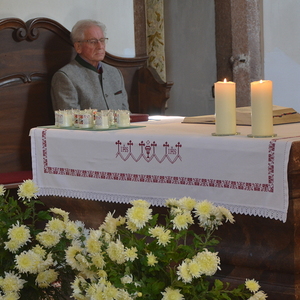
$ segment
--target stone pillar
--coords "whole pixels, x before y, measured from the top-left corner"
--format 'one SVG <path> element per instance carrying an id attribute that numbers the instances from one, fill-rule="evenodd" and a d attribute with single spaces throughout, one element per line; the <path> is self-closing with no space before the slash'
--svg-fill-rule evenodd
<path id="1" fill-rule="evenodd" d="M 261 0 L 215 0 L 216 18 L 216 38 L 217 60 L 217 72 L 218 80 L 224 80 L 219 77 L 226 77 L 236 82 L 237 94 L 237 106 L 248 106 L 251 104 L 250 97 L 250 84 L 252 81 L 262 79 L 263 75 L 262 43 L 261 39 L 262 29 L 261 31 L 262 22 L 261 18 L 262 12 L 262 7 Z"/>

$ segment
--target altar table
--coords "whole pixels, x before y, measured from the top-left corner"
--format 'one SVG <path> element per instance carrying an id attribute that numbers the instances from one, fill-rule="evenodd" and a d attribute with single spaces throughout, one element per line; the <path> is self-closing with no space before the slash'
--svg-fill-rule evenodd
<path id="1" fill-rule="evenodd" d="M 134 199 L 144 199 L 158 206 L 163 206 L 166 199 L 171 198 L 192 197 L 199 201 L 206 199 L 216 204 L 225 206 L 233 212 L 268 217 L 286 221 L 288 202 L 287 165 L 292 142 L 300 139 L 300 124 L 290 124 L 276 127 L 277 136 L 273 138 L 249 138 L 251 127 L 238 127 L 239 134 L 232 136 L 213 136 L 214 125 L 182 124 L 182 117 L 136 123 L 129 128 L 114 130 L 74 130 L 50 128 L 35 128 L 31 130 L 33 169 L 33 177 L 39 187 L 39 195 L 52 195 L 122 203 L 128 203 Z"/>
<path id="2" fill-rule="evenodd" d="M 145 199 L 155 205 L 154 210 L 159 211 L 166 198 L 193 197 L 199 201 L 207 199 L 219 205 L 225 206 L 235 213 L 236 223 L 222 225 L 216 234 L 222 238 L 218 248 L 222 269 L 216 276 L 234 284 L 240 284 L 247 278 L 256 278 L 272 300 L 284 299 L 289 300 L 300 299 L 300 123 L 274 126 L 274 131 L 278 136 L 271 138 L 250 138 L 251 126 L 237 126 L 238 134 L 233 136 L 213 136 L 215 129 L 214 125 L 193 124 L 182 124 L 182 118 L 167 118 L 162 120 L 137 123 L 126 129 L 101 131 L 85 131 L 39 127 L 31 130 L 33 170 L 34 180 L 40 188 L 39 195 L 48 207 L 60 207 L 71 212 L 71 217 L 80 219 L 92 227 L 98 227 L 108 211 L 124 212 L 132 199 Z"/>

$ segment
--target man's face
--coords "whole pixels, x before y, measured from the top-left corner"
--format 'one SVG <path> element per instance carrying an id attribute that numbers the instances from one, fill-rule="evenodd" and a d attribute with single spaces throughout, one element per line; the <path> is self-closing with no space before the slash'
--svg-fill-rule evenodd
<path id="1" fill-rule="evenodd" d="M 105 37 L 101 29 L 97 26 L 92 26 L 88 28 L 87 28 L 84 33 L 84 37 L 83 41 L 74 43 L 75 48 L 76 52 L 82 56 L 82 58 L 89 62 L 89 63 L 95 67 L 97 67 L 98 63 L 104 59 L 105 55 L 105 43 L 106 42 L 102 43 L 99 41 L 94 44 L 93 44 L 87 41 L 91 40 L 95 40 L 104 39 Z"/>

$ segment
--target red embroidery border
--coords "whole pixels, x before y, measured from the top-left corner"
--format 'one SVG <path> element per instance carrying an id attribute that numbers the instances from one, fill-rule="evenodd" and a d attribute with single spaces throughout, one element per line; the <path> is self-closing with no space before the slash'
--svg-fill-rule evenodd
<path id="1" fill-rule="evenodd" d="M 268 183 L 254 183 L 237 181 L 209 179 L 188 177 L 169 176 L 157 175 L 148 175 L 112 172 L 94 171 L 71 169 L 69 168 L 53 167 L 48 166 L 48 162 L 47 141 L 46 137 L 47 129 L 42 130 L 42 146 L 44 173 L 62 175 L 83 177 L 123 181 L 143 182 L 150 183 L 158 183 L 175 184 L 208 187 L 225 188 L 249 191 L 274 192 L 274 169 L 275 151 L 276 139 L 272 139 L 269 144 L 268 151 Z"/>

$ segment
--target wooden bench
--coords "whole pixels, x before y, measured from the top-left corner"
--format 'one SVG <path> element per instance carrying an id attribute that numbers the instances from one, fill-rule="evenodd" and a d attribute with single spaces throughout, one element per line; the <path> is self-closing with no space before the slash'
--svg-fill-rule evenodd
<path id="1" fill-rule="evenodd" d="M 25 22 L 16 18 L 0 19 L 0 38 L 1 42 L 0 53 L 0 184 L 4 184 L 8 189 L 18 186 L 23 180 L 32 178 L 31 167 L 31 157 L 29 131 L 32 127 L 54 124 L 54 113 L 52 107 L 50 95 L 50 84 L 53 74 L 60 68 L 72 60 L 76 54 L 70 39 L 70 32 L 56 21 L 45 18 L 36 18 Z M 104 61 L 120 69 L 123 75 L 128 96 L 131 113 L 152 114 L 164 114 L 165 106 L 173 82 L 166 83 L 161 80 L 155 70 L 146 66 L 148 56 L 129 58 L 116 57 L 107 53 Z"/>

